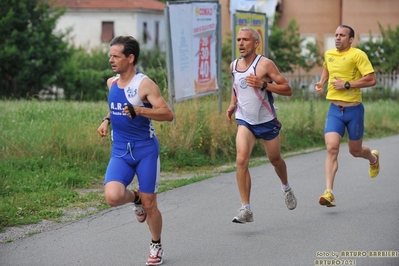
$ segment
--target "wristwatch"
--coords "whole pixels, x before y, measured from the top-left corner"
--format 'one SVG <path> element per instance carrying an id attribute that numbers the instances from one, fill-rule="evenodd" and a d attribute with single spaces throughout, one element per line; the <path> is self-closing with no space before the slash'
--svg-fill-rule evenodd
<path id="1" fill-rule="evenodd" d="M 267 85 L 267 82 L 263 82 L 262 84 L 261 91 L 264 91 L 267 87 L 268 83 Z"/>
<path id="2" fill-rule="evenodd" d="M 106 117 L 105 116 L 102 120 L 103 123 L 106 119 L 108 122 L 108 126 L 111 122 L 110 118 Z"/>
<path id="3" fill-rule="evenodd" d="M 349 82 L 345 82 L 344 87 L 348 90 L 349 90 L 351 86 Z"/>

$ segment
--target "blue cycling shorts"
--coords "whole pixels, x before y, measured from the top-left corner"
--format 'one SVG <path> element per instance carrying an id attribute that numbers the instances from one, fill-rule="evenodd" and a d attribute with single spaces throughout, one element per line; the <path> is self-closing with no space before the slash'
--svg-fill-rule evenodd
<path id="1" fill-rule="evenodd" d="M 280 122 L 276 119 L 274 119 L 265 123 L 254 125 L 249 124 L 245 121 L 240 119 L 237 119 L 237 121 L 238 125 L 242 125 L 248 128 L 257 139 L 271 140 L 275 138 L 279 135 L 280 130 L 282 126 Z"/>
<path id="2" fill-rule="evenodd" d="M 335 132 L 339 134 L 343 137 L 345 133 L 345 129 L 347 129 L 349 140 L 355 141 L 359 140 L 363 137 L 364 131 L 364 107 L 362 103 L 356 106 L 344 107 L 338 106 L 332 103 L 331 104 L 326 119 L 324 133 Z"/>
<path id="3" fill-rule="evenodd" d="M 120 142 L 112 144 L 112 150 L 111 155 L 104 179 L 104 184 L 105 184 L 111 181 L 116 181 L 122 183 L 127 187 L 132 182 L 135 175 L 137 175 L 139 188 L 140 192 L 148 193 L 152 194 L 157 192 L 160 175 L 160 160 L 159 156 L 160 152 L 159 145 L 157 138 L 154 136 L 153 138 L 145 141 L 130 142 L 126 143 Z"/>

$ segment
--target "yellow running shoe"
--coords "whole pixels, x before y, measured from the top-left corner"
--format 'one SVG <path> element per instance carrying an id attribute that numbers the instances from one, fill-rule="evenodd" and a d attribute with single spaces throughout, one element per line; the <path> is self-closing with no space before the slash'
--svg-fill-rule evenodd
<path id="1" fill-rule="evenodd" d="M 380 169 L 379 158 L 379 154 L 377 150 L 373 150 L 372 153 L 373 154 L 376 156 L 377 160 L 374 164 L 370 164 L 369 171 L 369 176 L 372 178 L 376 178 L 379 173 Z"/>
<path id="2" fill-rule="evenodd" d="M 328 207 L 335 207 L 335 200 L 334 196 L 331 191 L 330 189 L 326 189 L 324 193 L 319 199 L 319 204 Z"/>

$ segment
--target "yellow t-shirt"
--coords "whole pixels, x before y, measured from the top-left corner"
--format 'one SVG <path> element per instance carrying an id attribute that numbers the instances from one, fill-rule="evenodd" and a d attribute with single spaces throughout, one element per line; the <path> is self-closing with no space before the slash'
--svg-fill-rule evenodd
<path id="1" fill-rule="evenodd" d="M 362 97 L 360 88 L 353 88 L 340 90 L 336 90 L 331 83 L 331 81 L 335 81 L 335 77 L 339 78 L 345 81 L 352 81 L 357 80 L 366 75 L 374 72 L 371 62 L 370 62 L 366 53 L 359 49 L 351 47 L 348 51 L 340 52 L 336 49 L 327 50 L 325 54 L 323 66 L 329 71 L 328 90 L 326 99 L 331 100 L 338 100 L 348 102 L 362 102 Z"/>

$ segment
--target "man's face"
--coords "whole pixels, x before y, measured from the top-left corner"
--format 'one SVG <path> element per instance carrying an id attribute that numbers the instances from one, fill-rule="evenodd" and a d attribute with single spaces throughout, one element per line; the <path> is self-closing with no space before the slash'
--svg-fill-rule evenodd
<path id="1" fill-rule="evenodd" d="M 127 57 L 122 53 L 124 46 L 120 44 L 116 44 L 110 47 L 109 57 L 109 61 L 111 65 L 111 67 L 114 73 L 116 73 L 120 74 L 126 71 L 131 64 L 132 66 L 134 56 L 131 54 Z"/>
<path id="2" fill-rule="evenodd" d="M 237 36 L 237 46 L 239 50 L 241 56 L 244 58 L 249 55 L 255 53 L 255 51 L 258 45 L 259 45 L 259 41 L 255 40 L 252 35 L 251 31 L 245 30 L 244 31 L 240 31 Z"/>
<path id="3" fill-rule="evenodd" d="M 340 27 L 339 29 L 338 27 L 335 33 L 335 45 L 338 51 L 344 51 L 348 50 L 351 46 L 352 40 L 353 42 L 353 37 L 349 37 L 350 31 L 348 28 Z"/>

